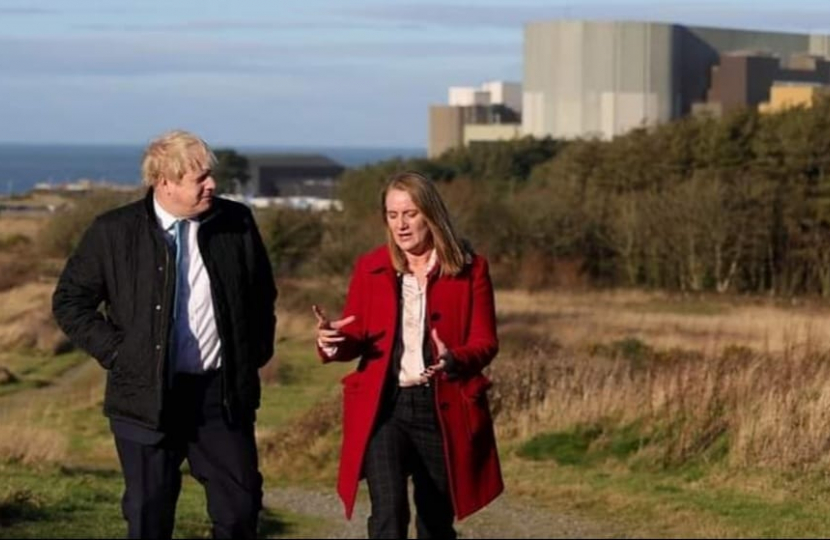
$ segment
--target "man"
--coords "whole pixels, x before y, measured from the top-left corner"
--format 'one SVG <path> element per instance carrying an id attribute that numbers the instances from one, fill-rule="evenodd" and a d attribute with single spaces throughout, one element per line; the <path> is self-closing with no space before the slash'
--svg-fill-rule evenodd
<path id="1" fill-rule="evenodd" d="M 187 458 L 192 475 L 204 486 L 215 538 L 255 538 L 262 499 L 262 485 L 254 434 L 255 412 L 259 405 L 260 385 L 258 370 L 273 356 L 276 290 L 269 261 L 251 212 L 243 205 L 215 197 L 215 182 L 210 173 L 216 158 L 205 142 L 191 133 L 173 130 L 148 144 L 142 163 L 143 182 L 148 188 L 145 198 L 97 217 L 68 261 L 53 296 L 53 311 L 58 323 L 74 343 L 94 357 L 108 371 L 103 411 L 109 418 L 125 482 L 122 506 L 130 538 L 171 538 L 174 526 L 176 503 L 181 485 L 181 464 Z"/>

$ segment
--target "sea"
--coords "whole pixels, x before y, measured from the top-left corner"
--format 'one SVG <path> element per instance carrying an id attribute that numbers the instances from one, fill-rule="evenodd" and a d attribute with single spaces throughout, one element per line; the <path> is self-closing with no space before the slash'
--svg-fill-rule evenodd
<path id="1" fill-rule="evenodd" d="M 37 183 L 47 183 L 55 186 L 80 180 L 90 180 L 94 182 L 128 185 L 138 185 L 140 181 L 140 163 L 144 147 L 138 146 L 31 144 L 16 144 L 2 143 L 0 147 L 0 195 L 18 195 L 28 193 Z M 305 153 L 322 154 L 348 168 L 355 168 L 399 157 L 404 159 L 426 157 L 426 151 L 422 148 L 364 147 L 241 147 L 232 147 L 241 154 L 270 153 Z"/>

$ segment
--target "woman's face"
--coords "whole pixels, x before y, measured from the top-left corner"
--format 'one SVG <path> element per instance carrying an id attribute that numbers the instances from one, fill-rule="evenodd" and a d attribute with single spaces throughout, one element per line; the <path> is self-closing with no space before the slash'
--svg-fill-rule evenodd
<path id="1" fill-rule="evenodd" d="M 420 255 L 432 248 L 432 240 L 427 221 L 412 199 L 408 192 L 398 189 L 390 189 L 387 193 L 385 202 L 386 208 L 386 222 L 397 246 L 406 253 L 413 255 Z"/>

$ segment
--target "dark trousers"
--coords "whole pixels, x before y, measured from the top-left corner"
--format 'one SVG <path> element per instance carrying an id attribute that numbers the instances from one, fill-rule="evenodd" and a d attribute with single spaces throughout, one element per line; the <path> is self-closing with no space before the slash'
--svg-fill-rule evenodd
<path id="1" fill-rule="evenodd" d="M 365 458 L 364 467 L 371 503 L 371 515 L 368 520 L 369 538 L 406 538 L 410 519 L 408 496 L 408 476 L 413 478 L 417 538 L 457 538 L 453 526 L 454 514 L 445 464 L 442 437 L 436 414 L 432 386 L 418 386 L 411 388 L 401 388 L 390 411 L 380 421 L 370 440 Z"/>
<path id="2" fill-rule="evenodd" d="M 221 402 L 221 377 L 215 373 L 210 375 L 176 375 L 171 394 L 170 412 L 165 419 L 164 437 L 155 444 L 145 444 L 132 438 L 116 435 L 115 441 L 125 481 L 125 491 L 122 500 L 122 512 L 128 523 L 128 538 L 171 538 L 175 520 L 175 509 L 181 486 L 181 464 L 187 459 L 192 476 L 205 487 L 208 513 L 212 522 L 213 538 L 256 538 L 257 522 L 262 505 L 262 478 L 259 472 L 253 420 L 238 426 L 229 426 L 223 418 Z"/>

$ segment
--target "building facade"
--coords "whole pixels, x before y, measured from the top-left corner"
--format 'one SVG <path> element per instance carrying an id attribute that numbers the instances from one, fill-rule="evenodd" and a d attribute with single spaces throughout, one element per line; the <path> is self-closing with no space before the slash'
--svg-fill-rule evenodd
<path id="1" fill-rule="evenodd" d="M 436 157 L 450 149 L 468 144 L 471 139 L 476 141 L 493 140 L 501 140 L 521 129 L 522 86 L 518 83 L 493 81 L 484 84 L 480 87 L 450 87 L 448 93 L 448 105 L 430 105 L 429 114 L 428 157 Z M 495 126 L 491 129 L 487 129 L 483 126 Z M 486 140 L 481 137 L 495 137 Z"/>
<path id="2" fill-rule="evenodd" d="M 345 169 L 341 164 L 325 156 L 317 154 L 253 154 L 247 155 L 249 170 L 249 179 L 245 195 L 256 197 L 313 197 L 323 199 L 334 199 L 335 183 Z"/>
<path id="3" fill-rule="evenodd" d="M 538 137 L 551 136 L 555 138 L 595 137 L 607 139 L 637 127 L 664 122 L 691 113 L 694 104 L 706 102 L 712 82 L 712 70 L 728 52 L 744 50 L 760 51 L 772 57 L 789 57 L 803 53 L 824 57 L 830 56 L 830 36 L 682 26 L 667 23 L 558 20 L 530 23 L 525 26 L 522 133 Z M 762 70 L 766 62 L 759 54 L 757 62 Z"/>

